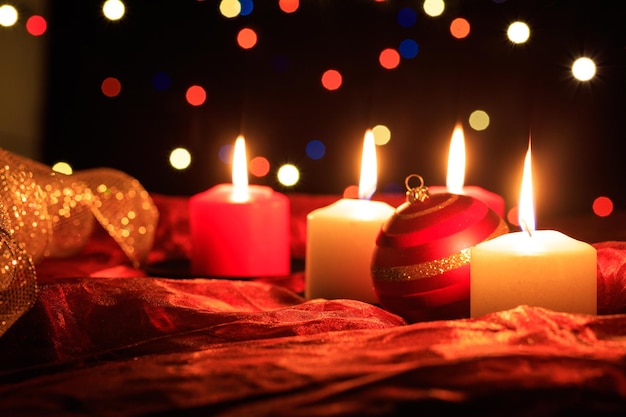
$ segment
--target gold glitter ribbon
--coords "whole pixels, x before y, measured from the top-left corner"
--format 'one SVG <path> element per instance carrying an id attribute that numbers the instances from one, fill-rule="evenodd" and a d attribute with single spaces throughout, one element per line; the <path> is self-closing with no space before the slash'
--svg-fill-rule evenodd
<path id="1" fill-rule="evenodd" d="M 135 267 L 139 267 L 146 261 L 153 244 L 159 213 L 149 194 L 136 179 L 120 171 L 109 168 L 101 168 L 79 171 L 70 175 L 61 174 L 38 162 L 19 156 L 0 148 L 0 246 L 2 257 L 0 261 L 0 335 L 25 311 L 33 304 L 36 294 L 36 280 L 34 266 L 45 258 L 68 257 L 74 255 L 84 247 L 94 228 L 96 220 L 118 244 Z"/>
<path id="2" fill-rule="evenodd" d="M 9 231 L 11 227 L 10 218 L 4 206 L 0 202 L 0 329 L 0 336 L 24 313 L 30 309 L 35 301 L 37 290 L 34 265 L 31 258 L 21 244 L 11 238 Z"/>

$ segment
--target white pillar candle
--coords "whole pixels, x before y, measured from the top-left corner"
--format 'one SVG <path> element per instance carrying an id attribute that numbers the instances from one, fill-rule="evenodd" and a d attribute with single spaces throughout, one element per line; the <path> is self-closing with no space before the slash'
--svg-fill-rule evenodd
<path id="1" fill-rule="evenodd" d="M 591 245 L 571 238 L 559 232 L 551 230 L 535 230 L 534 212 L 532 194 L 530 145 L 525 159 L 519 209 L 519 221 L 525 231 L 506 234 L 474 246 L 471 250 L 470 275 L 470 316 L 476 317 L 489 313 L 514 308 L 520 305 L 537 306 L 563 312 L 590 314 L 597 314 L 597 252 Z"/>
<path id="2" fill-rule="evenodd" d="M 343 298 L 354 299 L 374 304 L 378 302 L 374 289 L 370 271 L 370 266 L 376 239 L 383 223 L 393 214 L 394 208 L 384 202 L 344 198 L 328 206 L 313 211 L 307 215 L 307 242 L 305 262 L 306 298 L 319 298 L 334 299 Z"/>
<path id="3" fill-rule="evenodd" d="M 474 246 L 471 250 L 470 277 L 470 313 L 473 318 L 489 313 L 514 308 L 520 305 L 538 306 L 561 312 L 597 314 L 597 254 L 595 248 L 588 244 L 571 238 L 557 231 L 549 230 L 538 230 L 530 235 L 526 232 L 517 232 L 502 235 Z"/>
<path id="4" fill-rule="evenodd" d="M 374 289 L 370 269 L 376 239 L 383 223 L 393 214 L 395 209 L 387 203 L 368 200 L 376 188 L 376 166 L 375 145 L 372 133 L 368 131 L 365 136 L 359 192 L 360 199 L 343 198 L 328 206 L 314 210 L 307 215 L 305 270 L 305 296 L 310 299 L 315 298 L 337 299 L 342 298 L 354 299 L 374 304 L 378 302 Z"/>

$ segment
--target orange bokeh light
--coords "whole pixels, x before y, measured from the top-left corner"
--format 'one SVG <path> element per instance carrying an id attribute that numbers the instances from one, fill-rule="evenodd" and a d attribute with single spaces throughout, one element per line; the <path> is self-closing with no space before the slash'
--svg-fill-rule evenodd
<path id="1" fill-rule="evenodd" d="M 190 87 L 189 87 L 186 93 L 186 99 L 189 104 L 193 106 L 199 106 L 203 104 L 206 100 L 206 91 L 201 86 L 195 85 Z"/>
<path id="2" fill-rule="evenodd" d="M 341 86 L 342 82 L 342 77 L 339 71 L 330 69 L 324 72 L 321 80 L 323 87 L 329 90 L 337 90 Z"/>
<path id="3" fill-rule="evenodd" d="M 282 11 L 286 13 L 291 13 L 296 11 L 299 7 L 299 0 L 279 0 L 279 6 Z"/>
<path id="4" fill-rule="evenodd" d="M 359 187 L 356 185 L 350 185 L 345 188 L 342 195 L 344 199 L 345 198 L 357 199 L 359 196 Z"/>
<path id="5" fill-rule="evenodd" d="M 239 31 L 237 38 L 237 42 L 240 47 L 244 49 L 249 49 L 255 46 L 257 42 L 257 34 L 253 29 L 249 28 L 244 28 Z"/>
<path id="6" fill-rule="evenodd" d="M 457 18 L 452 21 L 450 27 L 450 31 L 453 37 L 460 39 L 464 38 L 468 36 L 470 32 L 470 24 L 466 19 L 462 18 Z"/>
<path id="7" fill-rule="evenodd" d="M 249 163 L 249 170 L 251 174 L 257 177 L 262 177 L 266 176 L 269 172 L 270 168 L 270 164 L 267 158 L 261 156 L 257 156 L 252 159 Z"/>
<path id="8" fill-rule="evenodd" d="M 382 67 L 389 69 L 394 69 L 399 65 L 400 61 L 400 54 L 395 49 L 391 48 L 387 48 L 380 53 L 379 57 L 379 61 Z"/>
<path id="9" fill-rule="evenodd" d="M 518 213 L 519 213 L 518 209 L 518 205 L 510 209 L 507 214 L 507 220 L 511 225 L 515 226 L 519 226 Z"/>

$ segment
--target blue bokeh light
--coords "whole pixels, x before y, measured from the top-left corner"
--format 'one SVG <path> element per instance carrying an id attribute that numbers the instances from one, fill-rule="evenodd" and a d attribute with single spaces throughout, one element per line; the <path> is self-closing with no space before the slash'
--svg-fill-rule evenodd
<path id="1" fill-rule="evenodd" d="M 152 84 L 155 89 L 159 91 L 164 91 L 170 88 L 171 84 L 171 78 L 169 74 L 163 71 L 159 71 L 154 74 L 152 78 Z"/>
<path id="2" fill-rule="evenodd" d="M 397 18 L 398 24 L 403 27 L 409 27 L 413 26 L 416 22 L 417 18 L 417 14 L 412 8 L 408 7 L 403 7 L 398 11 Z"/>
<path id="3" fill-rule="evenodd" d="M 325 146 L 322 141 L 318 140 L 312 140 L 307 143 L 306 148 L 306 154 L 310 159 L 317 160 L 321 159 L 325 154 L 325 150 L 326 152 Z"/>
<path id="4" fill-rule="evenodd" d="M 400 43 L 399 48 L 400 55 L 404 58 L 414 58 L 418 53 L 419 49 L 418 45 L 415 40 L 409 39 L 405 39 Z"/>
<path id="5" fill-rule="evenodd" d="M 219 158 L 223 163 L 228 164 L 232 162 L 233 147 L 235 147 L 231 144 L 226 144 L 222 146 L 221 145 L 219 152 Z"/>
<path id="6" fill-rule="evenodd" d="M 272 67 L 275 72 L 280 74 L 285 73 L 286 73 L 289 67 L 289 61 L 287 57 L 284 55 L 280 54 L 272 57 L 271 64 Z"/>
<path id="7" fill-rule="evenodd" d="M 401 184 L 394 182 L 389 182 L 388 184 L 387 182 L 383 188 L 383 193 L 396 194 L 401 194 L 405 192 L 406 190 Z"/>
<path id="8" fill-rule="evenodd" d="M 253 9 L 254 9 L 254 5 L 252 0 L 239 0 L 239 2 L 241 6 L 240 16 L 246 16 L 252 13 Z"/>

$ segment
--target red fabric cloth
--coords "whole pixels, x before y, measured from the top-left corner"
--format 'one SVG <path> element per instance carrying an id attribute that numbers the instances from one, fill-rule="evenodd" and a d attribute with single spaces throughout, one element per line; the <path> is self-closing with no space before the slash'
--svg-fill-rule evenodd
<path id="1" fill-rule="evenodd" d="M 40 286 L 37 304 L 0 338 L 0 415 L 39 416 L 47 414 L 81 416 L 156 416 L 171 415 L 270 416 L 385 415 L 412 412 L 475 415 L 540 416 L 575 415 L 586 412 L 595 415 L 624 415 L 626 409 L 626 242 L 595 242 L 598 254 L 598 316 L 567 314 L 526 306 L 474 319 L 444 320 L 407 324 L 403 319 L 376 306 L 352 300 L 305 300 L 302 296 L 304 277 L 298 263 L 288 277 L 262 277 L 252 280 L 218 280 L 188 277 L 184 261 L 189 253 L 186 197 L 154 196 L 162 216 L 149 269 L 135 270 L 105 232 L 97 232 L 82 252 L 71 259 L 46 260 L 37 267 Z M 334 196 L 292 196 L 292 250 L 295 258 L 303 257 L 306 212 L 334 201 Z"/>

